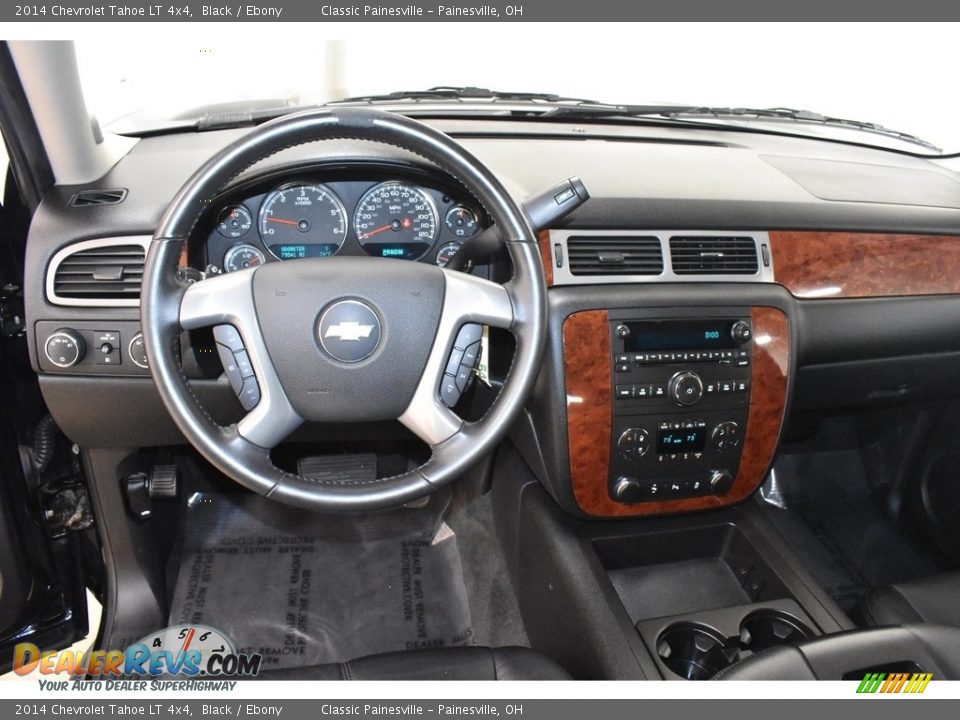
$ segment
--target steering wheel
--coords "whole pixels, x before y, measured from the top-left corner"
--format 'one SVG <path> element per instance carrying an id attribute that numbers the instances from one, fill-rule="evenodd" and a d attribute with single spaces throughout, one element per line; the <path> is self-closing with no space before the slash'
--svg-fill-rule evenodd
<path id="1" fill-rule="evenodd" d="M 374 509 L 398 505 L 423 496 L 454 480 L 495 446 L 520 412 L 538 372 L 546 334 L 546 290 L 535 234 L 525 213 L 481 162 L 446 135 L 412 119 L 366 108 L 297 112 L 263 124 L 211 157 L 181 188 L 164 214 L 148 250 L 141 291 L 141 324 L 150 370 L 165 407 L 187 440 L 215 467 L 248 489 L 286 504 L 321 511 Z M 515 273 L 505 285 L 423 263 L 368 257 L 329 257 L 268 264 L 187 284 L 176 273 L 182 249 L 212 200 L 241 172 L 277 152 L 308 142 L 351 139 L 393 145 L 424 158 L 460 182 L 483 205 L 504 238 Z M 373 421 L 395 418 L 431 447 L 431 458 L 416 470 L 392 477 L 360 481 L 315 480 L 276 468 L 269 451 L 305 421 L 336 423 Z M 482 420 L 466 423 L 440 400 L 441 383 L 461 327 L 480 324 L 511 330 L 516 340 L 514 360 L 498 396 Z M 214 422 L 192 392 L 178 357 L 181 331 L 218 325 L 217 338 L 234 350 L 246 352 L 254 376 L 249 399 L 257 402 L 239 422 L 225 427 Z"/>

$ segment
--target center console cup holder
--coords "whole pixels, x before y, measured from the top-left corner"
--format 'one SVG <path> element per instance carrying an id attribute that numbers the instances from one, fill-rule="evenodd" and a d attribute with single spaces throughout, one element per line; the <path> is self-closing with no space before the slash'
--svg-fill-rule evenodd
<path id="1" fill-rule="evenodd" d="M 814 633 L 802 621 L 790 614 L 776 609 L 764 608 L 755 611 L 746 616 L 741 623 L 739 637 L 741 649 L 756 653 L 771 647 L 798 642 L 802 640 L 814 637 Z"/>
<path id="2" fill-rule="evenodd" d="M 685 622 L 671 625 L 662 632 L 657 641 L 657 651 L 662 662 L 674 673 L 688 680 L 707 680 L 739 659 L 739 649 L 735 643 L 730 643 L 716 630 L 701 624 Z"/>

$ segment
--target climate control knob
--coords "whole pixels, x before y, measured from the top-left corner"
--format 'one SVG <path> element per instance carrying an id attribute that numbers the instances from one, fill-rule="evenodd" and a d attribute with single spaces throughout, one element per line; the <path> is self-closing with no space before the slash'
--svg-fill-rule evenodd
<path id="1" fill-rule="evenodd" d="M 85 355 L 86 349 L 85 343 L 81 335 L 73 329 L 64 328 L 56 331 L 47 338 L 44 345 L 45 354 L 51 363 L 60 368 L 68 368 L 72 367 L 81 361 Z"/>
<path id="2" fill-rule="evenodd" d="M 731 421 L 726 421 L 718 424 L 713 430 L 711 435 L 711 439 L 715 447 L 721 451 L 734 448 L 740 445 L 741 435 L 741 431 L 738 423 Z"/>
<path id="3" fill-rule="evenodd" d="M 693 405 L 699 401 L 703 394 L 703 384 L 701 379 L 696 373 L 689 371 L 683 371 L 675 374 L 670 380 L 668 386 L 668 394 L 673 401 L 682 406 L 688 406 Z"/>

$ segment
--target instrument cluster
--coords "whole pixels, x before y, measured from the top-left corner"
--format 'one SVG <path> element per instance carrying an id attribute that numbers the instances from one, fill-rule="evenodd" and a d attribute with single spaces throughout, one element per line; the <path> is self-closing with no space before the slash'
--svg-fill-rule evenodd
<path id="1" fill-rule="evenodd" d="M 369 180 L 339 180 L 324 182 L 299 179 L 274 185 L 266 192 L 225 203 L 219 207 L 205 245 L 204 271 L 208 274 L 238 271 L 268 262 L 345 255 L 362 255 L 428 262 L 444 267 L 465 242 L 489 224 L 476 205 L 441 189 L 399 179 Z"/>

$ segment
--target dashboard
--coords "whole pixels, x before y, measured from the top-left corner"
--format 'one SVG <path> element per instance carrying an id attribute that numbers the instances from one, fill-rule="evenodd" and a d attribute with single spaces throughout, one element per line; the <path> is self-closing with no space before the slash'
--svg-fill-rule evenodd
<path id="1" fill-rule="evenodd" d="M 380 172 L 298 171 L 275 175 L 224 195 L 208 219 L 203 245 L 192 252 L 190 265 L 209 275 L 233 272 L 271 262 L 334 256 L 369 256 L 426 262 L 445 267 L 463 244 L 490 224 L 478 205 L 465 197 L 466 193 L 427 176 L 413 176 L 386 169 Z"/>
<path id="2" fill-rule="evenodd" d="M 530 451 L 526 461 L 562 506 L 577 515 L 614 517 L 704 508 L 747 497 L 763 474 L 793 417 L 937 398 L 960 389 L 960 274 L 960 203 L 953 174 L 920 159 L 812 140 L 700 130 L 592 128 L 589 137 L 572 125 L 459 119 L 434 122 L 487 165 L 515 198 L 522 201 L 566 177 L 580 175 L 592 199 L 539 238 L 549 297 L 550 336 L 541 376 L 528 408 L 530 421 L 516 443 Z M 44 200 L 29 231 L 25 292 L 31 356 L 46 402 L 69 437 L 85 447 L 147 447 L 183 442 L 157 397 L 139 346 L 138 265 L 166 207 L 184 181 L 210 156 L 245 133 L 233 130 L 144 138 L 93 189 L 124 188 L 126 199 L 111 205 L 76 207 L 72 200 L 83 187 L 55 188 Z M 437 168 L 394 148 L 347 141 L 291 148 L 252 168 L 213 200 L 191 239 L 184 265 L 207 276 L 268 263 L 337 256 L 374 257 L 443 265 L 467 241 L 489 227 L 490 219 L 462 186 Z M 717 358 L 713 347 L 688 347 L 666 331 L 654 351 L 628 348 L 619 326 L 687 327 L 690 322 L 749 323 L 754 338 Z M 222 373 L 212 338 L 194 334 L 181 340 L 184 369 L 199 398 L 220 418 L 237 411 L 236 399 Z M 71 328 L 89 349 L 84 359 L 67 367 L 51 362 L 46 349 Z M 667 463 L 662 487 L 621 484 L 627 466 Z M 714 494 L 693 484 L 707 463 L 726 472 Z M 680 392 L 683 378 L 700 398 L 688 408 L 663 398 Z M 495 259 L 471 272 L 502 281 L 510 275 Z M 882 172 L 858 184 L 864 169 L 879 166 L 902 181 L 881 186 Z M 74 274 L 96 256 L 91 283 L 77 290 Z M 689 431 L 693 439 L 676 452 L 660 452 L 660 445 Z M 717 428 L 733 428 L 740 437 L 734 450 Z M 724 264 L 738 262 L 748 254 L 749 272 Z M 124 267 L 112 273 L 104 252 Z M 91 299 L 89 288 L 113 294 Z"/>

